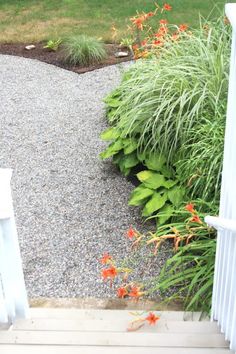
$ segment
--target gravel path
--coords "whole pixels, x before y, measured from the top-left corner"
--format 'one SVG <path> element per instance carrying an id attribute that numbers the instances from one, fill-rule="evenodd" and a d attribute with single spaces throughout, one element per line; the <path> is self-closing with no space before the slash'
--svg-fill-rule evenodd
<path id="1" fill-rule="evenodd" d="M 105 250 L 121 258 L 127 253 L 128 245 L 123 234 L 130 224 L 141 228 L 138 210 L 127 207 L 128 194 L 133 187 L 110 164 L 99 161 L 98 156 L 105 144 L 99 140 L 99 133 L 105 128 L 103 97 L 118 84 L 120 77 L 120 68 L 116 66 L 107 67 L 96 71 L 80 75 L 34 60 L 0 55 L 0 120 L 1 124 L 0 137 L 0 166 L 14 168 L 12 183 L 16 217 L 24 265 L 25 276 L 29 297 L 110 297 L 113 293 L 108 286 L 103 286 L 99 277 L 99 266 L 97 260 Z M 163 255 L 158 259 L 163 263 Z"/>

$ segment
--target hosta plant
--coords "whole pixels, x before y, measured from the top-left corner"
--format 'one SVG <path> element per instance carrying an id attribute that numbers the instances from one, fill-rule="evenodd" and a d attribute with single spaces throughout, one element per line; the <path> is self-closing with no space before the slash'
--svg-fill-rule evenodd
<path id="1" fill-rule="evenodd" d="M 156 215 L 156 220 L 159 225 L 169 219 L 172 213 L 183 201 L 186 192 L 184 188 L 178 185 L 178 180 L 174 170 L 166 165 L 166 159 L 163 155 L 146 151 L 141 153 L 138 149 L 137 139 L 131 138 L 121 138 L 119 131 L 114 126 L 102 133 L 101 138 L 106 141 L 113 140 L 104 151 L 99 155 L 103 159 L 111 157 L 113 158 L 113 163 L 118 166 L 121 172 L 126 176 L 132 174 L 132 170 L 138 165 L 140 170 L 136 175 L 140 185 L 133 190 L 130 197 L 129 205 L 143 207 L 142 216 L 147 217 L 159 212 L 164 213 L 162 216 Z"/>
<path id="2" fill-rule="evenodd" d="M 173 180 L 165 177 L 163 173 L 159 172 L 155 172 L 151 170 L 145 170 L 138 173 L 137 176 L 141 183 L 139 186 L 134 189 L 132 193 L 129 201 L 129 205 L 138 206 L 143 206 L 142 216 L 147 217 L 151 216 L 156 212 L 156 216 L 158 225 L 165 223 L 172 215 L 173 211 L 180 206 L 183 201 L 185 194 L 185 189 L 178 185 L 178 180 Z"/>

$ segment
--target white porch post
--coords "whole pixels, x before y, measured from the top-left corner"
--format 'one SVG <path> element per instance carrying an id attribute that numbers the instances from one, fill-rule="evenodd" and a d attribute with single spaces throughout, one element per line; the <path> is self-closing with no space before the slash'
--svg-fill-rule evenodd
<path id="1" fill-rule="evenodd" d="M 228 101 L 225 140 L 224 153 L 220 207 L 220 213 L 219 218 L 206 217 L 206 222 L 210 225 L 214 226 L 218 231 L 214 283 L 212 305 L 212 319 L 218 321 L 222 331 L 226 334 L 226 339 L 230 340 L 231 348 L 236 352 L 236 3 L 232 4 L 226 4 L 226 14 L 233 28 L 232 46 L 229 81 Z"/>
<path id="2" fill-rule="evenodd" d="M 10 182 L 12 173 L 11 169 L 0 169 L 0 323 L 13 322 L 15 318 L 21 317 L 22 318 L 28 317 L 28 303 L 23 274 L 22 265 L 18 240 L 14 216 L 13 206 L 12 202 Z"/>

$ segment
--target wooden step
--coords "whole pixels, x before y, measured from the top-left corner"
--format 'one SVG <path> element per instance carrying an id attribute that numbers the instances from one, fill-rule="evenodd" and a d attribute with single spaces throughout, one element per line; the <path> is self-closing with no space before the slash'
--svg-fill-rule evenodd
<path id="1" fill-rule="evenodd" d="M 141 311 L 119 310 L 94 310 L 76 309 L 54 308 L 31 308 L 31 317 L 36 319 L 37 318 L 42 318 L 65 319 L 78 319 L 78 318 L 82 320 L 86 319 L 99 320 L 111 320 L 113 321 L 121 318 L 124 320 L 129 321 L 133 318 L 145 315 L 148 312 Z M 203 316 L 201 312 L 194 312 L 172 311 L 157 311 L 158 316 L 165 320 L 178 321 L 209 321 L 209 317 Z"/>
<path id="2" fill-rule="evenodd" d="M 13 343 L 22 345 L 27 344 L 42 345 L 40 344 L 49 345 L 86 346 L 115 346 L 154 347 L 177 347 L 200 348 L 228 348 L 229 344 L 225 340 L 223 334 L 199 334 L 173 333 L 150 333 L 136 332 L 128 333 L 112 332 L 108 333 L 102 332 L 88 332 L 48 331 L 19 331 L 2 331 L 0 334 L 0 344 L 11 344 Z"/>
<path id="3" fill-rule="evenodd" d="M 154 327 L 145 322 L 139 330 L 130 332 L 126 330 L 130 322 L 147 316 L 147 312 L 123 310 L 93 310 L 71 309 L 32 308 L 31 313 L 31 319 L 19 320 L 7 330 L 5 329 L 0 330 L 0 354 L 124 354 L 230 354 L 229 344 L 224 338 L 216 324 L 211 322 L 206 318 L 201 322 L 201 313 L 167 312 L 154 312 L 161 318 Z"/>
<path id="4" fill-rule="evenodd" d="M 114 318 L 111 326 L 111 320 L 103 319 L 105 320 L 99 319 L 61 319 L 61 320 L 50 318 L 39 318 L 28 320 L 18 320 L 14 325 L 13 330 L 24 331 L 70 331 L 93 332 L 101 331 L 108 332 L 126 332 L 130 322 L 137 319 L 137 317 L 130 315 L 128 320 L 120 318 Z M 187 321 L 169 321 L 162 318 L 160 319 L 155 326 L 150 325 L 145 322 L 140 331 L 145 332 L 172 333 L 221 333 L 216 323 L 211 322 Z"/>
<path id="5" fill-rule="evenodd" d="M 97 347 L 92 347 L 88 346 L 78 347 L 77 346 L 73 347 L 49 346 L 41 346 L 23 345 L 19 346 L 11 345 L 8 346 L 4 345 L 0 346 L 1 354 L 234 354 L 227 349 L 216 349 L 210 348 L 206 349 L 198 348 L 175 348 L 171 347 L 159 348 L 148 348 L 140 347 L 142 348 L 126 347 L 107 347 L 103 346 Z"/>

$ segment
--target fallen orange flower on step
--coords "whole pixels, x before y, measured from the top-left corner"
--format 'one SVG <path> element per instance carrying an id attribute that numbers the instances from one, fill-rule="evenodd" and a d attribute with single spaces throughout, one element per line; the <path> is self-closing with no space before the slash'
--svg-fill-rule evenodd
<path id="1" fill-rule="evenodd" d="M 153 312 L 150 312 L 148 316 L 146 317 L 146 321 L 148 321 L 150 325 L 155 325 L 158 320 L 160 320 L 160 317 L 156 316 Z"/>

